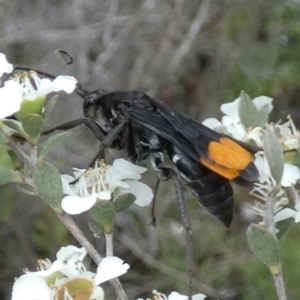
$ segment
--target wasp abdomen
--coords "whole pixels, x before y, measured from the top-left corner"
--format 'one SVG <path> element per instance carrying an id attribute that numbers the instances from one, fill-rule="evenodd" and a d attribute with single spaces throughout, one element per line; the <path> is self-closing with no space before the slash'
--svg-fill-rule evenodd
<path id="1" fill-rule="evenodd" d="M 233 216 L 233 208 L 234 204 L 233 195 L 233 191 L 230 182 L 225 178 L 213 172 L 209 169 L 202 165 L 185 154 L 177 147 L 170 143 L 168 143 L 166 149 L 169 156 L 179 172 L 180 176 L 190 191 L 207 210 L 221 221 L 228 227 L 230 226 Z"/>

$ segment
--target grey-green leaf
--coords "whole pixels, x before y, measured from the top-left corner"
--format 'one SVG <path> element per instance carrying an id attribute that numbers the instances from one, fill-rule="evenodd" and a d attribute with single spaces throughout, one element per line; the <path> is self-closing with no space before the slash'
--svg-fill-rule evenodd
<path id="1" fill-rule="evenodd" d="M 280 271 L 280 258 L 279 245 L 276 237 L 271 234 L 267 229 L 260 225 L 256 224 L 249 225 L 247 232 L 247 238 L 248 244 L 251 250 L 263 263 L 267 265 L 273 274 L 278 274 Z"/>
<path id="2" fill-rule="evenodd" d="M 28 136 L 27 134 L 24 130 L 21 123 L 19 121 L 7 119 L 2 120 L 2 122 L 8 127 L 14 130 L 20 134 L 20 136 L 26 138 L 26 140 Z"/>
<path id="3" fill-rule="evenodd" d="M 29 136 L 30 141 L 35 144 L 36 140 L 42 131 L 43 130 L 44 120 L 42 116 L 38 114 L 27 114 L 23 119 L 22 121 L 23 127 L 25 131 Z"/>
<path id="4" fill-rule="evenodd" d="M 272 130 L 268 129 L 265 132 L 263 139 L 263 147 L 265 154 L 267 160 L 269 165 L 271 174 L 275 180 L 277 184 L 280 184 L 282 178 L 284 166 L 284 155 L 283 150 L 279 141 L 275 134 L 274 134 Z"/>
<path id="5" fill-rule="evenodd" d="M 113 227 L 115 215 L 114 207 L 111 201 L 97 201 L 95 205 L 90 209 L 90 213 L 94 221 L 95 221 L 99 224 L 104 228 L 105 233 L 111 233 L 113 229 Z"/>
<path id="6" fill-rule="evenodd" d="M 52 149 L 54 147 L 58 145 L 63 143 L 66 139 L 66 137 L 71 133 L 67 132 L 63 132 L 53 135 L 46 140 L 38 149 L 38 155 L 40 160 L 44 159 L 44 158 Z"/>
<path id="7" fill-rule="evenodd" d="M 126 209 L 133 204 L 136 199 L 136 197 L 132 194 L 122 194 L 116 199 L 115 200 L 113 204 L 114 206 L 115 211 L 118 212 L 122 211 Z"/>
<path id="8" fill-rule="evenodd" d="M 262 125 L 259 127 L 264 127 L 267 123 L 268 125 L 269 114 L 269 110 L 268 105 L 264 105 L 259 111 L 260 121 Z"/>
<path id="9" fill-rule="evenodd" d="M 35 173 L 33 178 L 34 182 L 38 195 L 56 211 L 59 212 L 61 211 L 61 201 L 63 197 L 63 194 L 61 181 L 60 174 L 54 166 L 47 162 L 42 162 L 38 167 Z"/>
<path id="10" fill-rule="evenodd" d="M 248 94 L 243 91 L 242 91 L 240 95 L 240 100 L 238 109 L 240 118 L 242 123 L 246 128 L 251 127 L 261 127 L 265 125 L 261 118 L 260 114 L 256 107 L 251 99 Z"/>
<path id="11" fill-rule="evenodd" d="M 0 166 L 0 185 L 1 185 L 13 182 L 20 182 L 21 180 L 19 173 L 7 168 Z"/>
<path id="12" fill-rule="evenodd" d="M 43 115 L 44 119 L 46 120 L 52 112 L 58 100 L 58 95 L 55 95 L 48 100 L 47 101 L 44 107 L 44 111 L 42 115 Z"/>

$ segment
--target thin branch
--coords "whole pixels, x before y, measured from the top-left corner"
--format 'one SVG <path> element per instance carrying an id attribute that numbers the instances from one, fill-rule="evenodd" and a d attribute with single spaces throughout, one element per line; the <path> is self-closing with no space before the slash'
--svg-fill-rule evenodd
<path id="1" fill-rule="evenodd" d="M 276 196 L 281 187 L 275 186 L 274 186 L 272 190 L 269 194 L 266 200 L 266 206 L 265 213 L 264 217 L 265 225 L 268 231 L 273 234 L 276 239 L 276 230 L 274 217 L 275 213 L 275 206 Z M 279 273 L 275 274 L 271 271 L 272 274 L 276 289 L 278 298 L 278 300 L 287 300 L 287 298 L 283 279 L 282 268 L 281 263 L 279 263 Z"/>
<path id="2" fill-rule="evenodd" d="M 34 159 L 30 157 L 27 153 L 24 152 L 20 144 L 16 143 L 10 136 L 9 138 L 9 142 L 8 144 L 11 149 L 16 153 L 18 157 L 23 163 L 28 165 L 29 168 L 33 173 L 35 169 L 36 165 Z"/>
<path id="3" fill-rule="evenodd" d="M 106 233 L 105 232 L 106 248 L 106 256 L 113 256 L 114 252 L 113 243 L 113 233 L 108 234 Z"/>
<path id="4" fill-rule="evenodd" d="M 299 195 L 297 191 L 294 186 L 289 186 L 291 187 L 287 187 L 286 189 L 288 196 L 293 202 L 294 205 L 298 204 L 300 202 Z"/>
<path id="5" fill-rule="evenodd" d="M 169 74 L 176 70 L 177 68 L 181 63 L 185 56 L 189 53 L 192 46 L 201 28 L 207 19 L 209 6 L 211 1 L 209 0 L 205 0 L 199 6 L 198 10 L 193 22 L 192 23 L 187 34 L 181 44 L 170 63 L 168 68 L 168 72 Z"/>
<path id="6" fill-rule="evenodd" d="M 275 204 L 276 196 L 278 192 L 278 190 L 276 186 L 275 185 L 267 197 L 266 201 L 266 205 L 264 219 L 265 225 L 269 232 L 271 232 L 276 238 L 276 232 L 274 216 L 275 214 Z"/>
<path id="7" fill-rule="evenodd" d="M 280 273 L 276 275 L 272 273 L 272 274 L 276 289 L 278 298 L 278 300 L 287 300 L 287 298 L 284 283 L 282 273 L 282 268 L 280 264 Z"/>
<path id="8" fill-rule="evenodd" d="M 154 268 L 158 270 L 162 273 L 177 279 L 181 281 L 185 281 L 183 273 L 162 263 L 154 258 L 150 255 L 148 253 L 145 249 L 143 249 L 127 236 L 119 232 L 116 237 L 120 241 L 130 249 L 135 256 L 139 258 L 147 264 Z M 193 286 L 196 286 L 198 290 L 201 290 L 205 294 L 209 295 L 213 297 L 218 297 L 219 295 L 210 287 L 202 283 L 197 280 L 193 279 Z"/>

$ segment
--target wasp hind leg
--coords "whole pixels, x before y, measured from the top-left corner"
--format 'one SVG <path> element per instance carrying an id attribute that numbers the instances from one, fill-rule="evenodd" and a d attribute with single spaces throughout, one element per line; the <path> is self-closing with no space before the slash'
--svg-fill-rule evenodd
<path id="1" fill-rule="evenodd" d="M 178 174 L 171 168 L 165 167 L 165 162 L 164 157 L 162 153 L 157 151 L 151 151 L 151 161 L 153 168 L 157 171 L 159 175 L 159 179 L 158 184 L 160 180 L 164 180 L 173 179 L 177 197 L 179 208 L 183 226 L 186 232 L 187 250 L 188 276 L 189 290 L 189 299 L 191 299 L 192 291 L 192 275 L 193 253 L 193 245 L 191 235 L 192 231 L 191 228 L 191 224 L 187 212 L 185 199 L 183 193 L 183 188 Z M 154 211 L 154 207 L 152 207 L 152 211 Z M 158 187 L 155 192 L 156 195 Z"/>

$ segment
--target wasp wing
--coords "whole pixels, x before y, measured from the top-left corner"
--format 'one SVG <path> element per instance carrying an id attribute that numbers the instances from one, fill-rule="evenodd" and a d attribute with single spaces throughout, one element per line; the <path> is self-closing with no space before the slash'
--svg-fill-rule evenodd
<path id="1" fill-rule="evenodd" d="M 143 93 L 139 92 L 131 92 L 130 105 L 126 106 L 123 112 L 131 121 L 135 121 L 152 130 L 175 145 L 193 159 L 199 162 L 220 175 L 241 185 L 249 185 L 249 183 L 258 179 L 258 172 L 252 160 L 252 156 L 243 147 L 226 135 L 218 133 L 202 124 L 175 110 L 161 102 L 155 100 Z"/>

